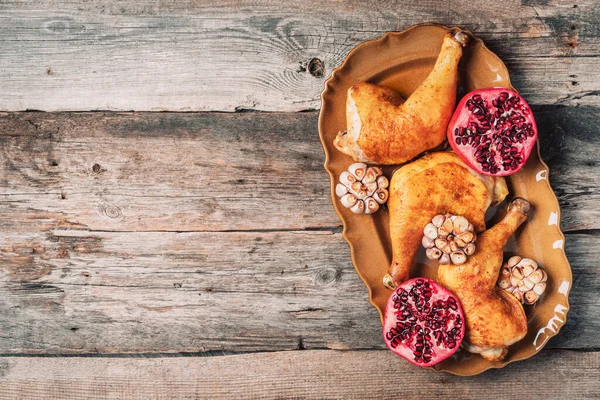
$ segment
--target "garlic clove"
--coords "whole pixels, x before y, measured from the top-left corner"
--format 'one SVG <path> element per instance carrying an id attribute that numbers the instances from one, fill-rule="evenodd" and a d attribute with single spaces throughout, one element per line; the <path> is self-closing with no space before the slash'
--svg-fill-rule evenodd
<path id="1" fill-rule="evenodd" d="M 388 188 L 389 184 L 389 183 L 388 179 L 384 176 L 379 176 L 377 179 L 377 185 L 379 189 L 384 189 Z"/>
<path id="2" fill-rule="evenodd" d="M 340 200 L 343 206 L 347 208 L 350 208 L 356 204 L 358 199 L 357 198 L 357 197 L 352 194 L 349 193 L 343 196 L 342 196 Z"/>
<path id="3" fill-rule="evenodd" d="M 540 268 L 540 269 L 542 272 L 542 277 L 541 282 L 546 282 L 547 280 L 547 275 L 546 271 Z"/>
<path id="4" fill-rule="evenodd" d="M 497 284 L 500 288 L 505 289 L 509 289 L 507 288 L 511 287 L 510 280 L 505 277 L 502 277 L 498 280 Z"/>
<path id="5" fill-rule="evenodd" d="M 506 277 L 507 278 L 511 275 L 511 271 L 509 267 L 505 266 L 504 265 L 501 269 L 500 274 L 502 277 Z"/>
<path id="6" fill-rule="evenodd" d="M 445 220 L 446 219 L 444 215 L 439 214 L 435 216 L 434 216 L 432 220 L 432 222 L 434 225 L 434 226 L 438 228 L 441 227 Z"/>
<path id="7" fill-rule="evenodd" d="M 457 238 L 455 238 L 454 242 L 459 248 L 463 248 L 465 247 L 467 243 L 466 243 L 459 237 Z"/>
<path id="8" fill-rule="evenodd" d="M 441 250 L 446 246 L 448 242 L 444 239 L 440 238 L 436 238 L 434 242 L 436 247 Z"/>
<path id="9" fill-rule="evenodd" d="M 452 233 L 453 231 L 454 226 L 453 221 L 449 218 L 448 218 L 444 221 L 443 226 L 443 227 L 448 233 Z"/>
<path id="10" fill-rule="evenodd" d="M 351 164 L 348 168 L 348 172 L 355 176 L 358 180 L 362 180 L 366 173 L 367 169 L 367 165 L 363 163 L 353 163 L 355 164 Z"/>
<path id="11" fill-rule="evenodd" d="M 374 199 L 369 197 L 365 201 L 365 209 L 364 213 L 367 214 L 371 214 L 375 212 L 379 209 L 380 205 Z"/>
<path id="12" fill-rule="evenodd" d="M 524 276 L 528 276 L 534 271 L 539 268 L 538 267 L 538 263 L 533 260 L 528 258 L 523 258 L 520 262 L 519 264 L 521 267 Z"/>
<path id="13" fill-rule="evenodd" d="M 363 184 L 359 181 L 355 181 L 349 186 L 350 190 L 356 192 L 360 191 L 363 186 Z"/>
<path id="14" fill-rule="evenodd" d="M 519 289 L 524 292 L 532 290 L 535 284 L 536 283 L 531 282 L 528 278 L 525 278 L 520 282 Z"/>
<path id="15" fill-rule="evenodd" d="M 519 280 L 521 280 L 525 277 L 524 276 L 522 273 L 521 268 L 517 267 L 516 267 L 512 269 L 512 276 Z"/>
<path id="16" fill-rule="evenodd" d="M 426 236 L 423 236 L 422 240 L 422 244 L 424 248 L 428 249 L 434 247 L 434 241 Z"/>
<path id="17" fill-rule="evenodd" d="M 350 192 L 360 199 L 365 199 L 367 196 L 367 192 L 366 188 L 362 183 L 357 181 L 357 182 L 352 183 L 350 187 Z"/>
<path id="18" fill-rule="evenodd" d="M 467 230 L 468 231 L 472 232 L 476 231 L 474 229 L 474 227 L 472 223 L 469 223 Z"/>
<path id="19" fill-rule="evenodd" d="M 355 204 L 349 209 L 356 214 L 360 214 L 364 212 L 365 208 L 365 203 L 361 200 L 357 200 Z"/>
<path id="20" fill-rule="evenodd" d="M 373 196 L 373 197 L 379 204 L 383 204 L 387 201 L 389 194 L 387 190 L 385 189 L 378 189 Z"/>
<path id="21" fill-rule="evenodd" d="M 440 258 L 439 259 L 439 263 L 445 265 L 451 264 L 450 263 L 450 258 L 448 254 L 442 254 Z"/>
<path id="22" fill-rule="evenodd" d="M 381 169 L 377 167 L 369 167 L 366 172 L 364 178 L 361 180 L 365 183 L 371 183 L 376 181 L 377 177 L 381 175 L 382 173 Z"/>
<path id="23" fill-rule="evenodd" d="M 535 303 L 539 298 L 539 297 L 536 293 L 532 291 L 529 291 L 524 294 L 524 304 L 529 305 L 531 305 Z"/>
<path id="24" fill-rule="evenodd" d="M 464 252 L 460 251 L 455 251 L 451 253 L 450 257 L 452 261 L 453 264 L 458 265 L 465 263 L 467 258 Z"/>
<path id="25" fill-rule="evenodd" d="M 534 286 L 532 290 L 538 295 L 541 296 L 544 292 L 546 288 L 546 282 L 540 282 Z"/>
<path id="26" fill-rule="evenodd" d="M 524 264 L 522 261 L 520 265 L 524 277 L 527 277 L 531 275 L 536 269 L 532 264 Z"/>
<path id="27" fill-rule="evenodd" d="M 337 196 L 340 197 L 341 197 L 347 193 L 348 193 L 349 188 L 344 185 L 340 183 L 339 182 L 336 186 L 335 191 Z"/>
<path id="28" fill-rule="evenodd" d="M 465 246 L 464 251 L 469 256 L 475 253 L 476 247 L 473 243 L 470 243 Z"/>
<path id="29" fill-rule="evenodd" d="M 456 235 L 466 232 L 469 225 L 469 221 L 465 218 L 462 216 L 458 216 L 454 219 L 453 224 L 453 230 Z"/>
<path id="30" fill-rule="evenodd" d="M 534 271 L 528 276 L 528 278 L 529 280 L 535 284 L 540 283 L 542 280 L 544 276 L 544 273 L 542 269 L 538 269 Z"/>
<path id="31" fill-rule="evenodd" d="M 363 185 L 365 186 L 367 191 L 367 195 L 370 197 L 373 196 L 373 195 L 378 188 L 376 182 L 373 182 L 371 183 Z"/>
<path id="32" fill-rule="evenodd" d="M 438 228 L 438 236 L 441 237 L 446 237 L 451 233 L 448 231 L 442 226 L 443 227 Z"/>
<path id="33" fill-rule="evenodd" d="M 355 181 L 356 183 L 356 177 L 347 171 L 345 171 L 340 174 L 340 183 L 341 183 L 346 186 L 350 187 Z"/>
<path id="34" fill-rule="evenodd" d="M 442 253 L 438 248 L 432 247 L 434 248 L 428 248 L 426 251 L 426 256 L 430 259 L 435 260 L 439 259 L 442 254 Z"/>
<path id="35" fill-rule="evenodd" d="M 433 240 L 437 238 L 438 233 L 436 228 L 435 227 L 432 223 L 428 223 L 425 227 L 423 232 L 425 236 L 426 237 Z"/>
<path id="36" fill-rule="evenodd" d="M 518 256 L 514 256 L 510 258 L 509 258 L 507 262 L 508 267 L 513 267 L 518 264 L 521 260 L 522 258 Z"/>
<path id="37" fill-rule="evenodd" d="M 513 275 L 512 274 L 509 278 L 511 285 L 511 286 L 515 287 L 519 287 L 519 285 L 521 281 L 522 280 L 518 278 Z"/>
<path id="38" fill-rule="evenodd" d="M 451 252 L 455 252 L 459 250 L 459 248 L 455 241 L 453 240 L 449 240 L 448 243 L 449 247 Z"/>
<path id="39" fill-rule="evenodd" d="M 512 293 L 512 294 L 516 299 L 522 303 L 523 303 L 524 299 L 523 297 L 523 293 L 518 290 L 514 290 Z"/>
<path id="40" fill-rule="evenodd" d="M 473 242 L 475 238 L 475 235 L 471 232 L 467 231 L 467 232 L 462 233 L 459 237 L 465 244 L 468 243 Z"/>

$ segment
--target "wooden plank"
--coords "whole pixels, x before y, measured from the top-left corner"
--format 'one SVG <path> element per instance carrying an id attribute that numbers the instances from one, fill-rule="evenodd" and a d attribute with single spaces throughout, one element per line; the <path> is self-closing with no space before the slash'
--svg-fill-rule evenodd
<path id="1" fill-rule="evenodd" d="M 136 232 L 101 232 L 56 228 L 49 231 L 5 232 L 0 242 L 0 322 L 1 329 L 0 354 L 35 353 L 51 354 L 82 353 L 187 352 L 218 350 L 235 351 L 265 351 L 298 349 L 348 349 L 385 348 L 381 339 L 379 316 L 369 303 L 367 291 L 352 267 L 347 246 L 339 232 L 232 232 L 210 233 Z M 566 247 L 573 269 L 574 281 L 570 297 L 571 309 L 566 327 L 547 346 L 551 348 L 600 348 L 599 330 L 600 298 L 592 294 L 600 292 L 600 280 L 598 235 L 567 235 Z"/>
<path id="2" fill-rule="evenodd" d="M 544 351 L 530 359 L 472 377 L 466 378 L 420 369 L 407 363 L 388 351 L 337 352 L 333 351 L 296 351 L 215 357 L 139 358 L 0 358 L 0 400 L 111 399 L 147 400 L 152 399 L 228 399 L 251 398 L 269 399 L 292 398 L 312 399 L 333 398 L 352 398 L 369 399 L 398 397 L 419 399 L 440 398 L 478 399 L 487 398 L 565 398 L 572 399 L 597 398 L 600 394 L 600 352 L 581 353 L 568 351 Z"/>
<path id="3" fill-rule="evenodd" d="M 507 1 L 499 4 L 481 0 L 415 1 L 402 0 L 383 2 L 317 2 L 302 0 L 283 6 L 279 0 L 243 1 L 145 0 L 127 4 L 114 0 L 97 1 L 92 3 L 52 0 L 3 1 L 0 7 L 0 110 L 114 110 L 231 111 L 243 109 L 277 111 L 318 110 L 325 80 L 352 48 L 364 41 L 377 38 L 387 31 L 399 31 L 417 23 L 430 21 L 448 25 L 458 25 L 474 31 L 508 64 L 514 84 L 533 104 L 600 104 L 598 62 L 600 43 L 600 11 L 595 0 L 538 2 Z M 324 64 L 323 74 L 311 69 L 309 64 L 314 57 Z"/>
<path id="4" fill-rule="evenodd" d="M 80 353 L 169 352 L 221 350 L 248 351 L 305 348 L 382 348 L 377 312 L 368 304 L 366 289 L 355 274 L 330 201 L 328 178 L 322 168 L 323 156 L 316 132 L 316 112 L 295 114 L 135 113 L 4 114 L 0 116 L 0 296 L 0 323 L 4 338 L 0 343 L 0 353 Z M 598 256 L 598 175 L 596 171 L 598 108 L 539 107 L 535 111 L 541 121 L 543 152 L 550 162 L 552 184 L 559 184 L 564 228 L 571 230 L 591 229 L 590 234 L 567 234 L 566 248 L 575 276 L 568 324 L 549 347 L 598 348 L 599 300 L 589 294 L 599 292 Z"/>
<path id="5" fill-rule="evenodd" d="M 317 133 L 317 112 L 290 114 L 238 113 L 77 113 L 61 114 L 23 113 L 0 114 L 0 227 L 18 226 L 22 229 L 48 229 L 55 226 L 72 226 L 94 230 L 125 231 L 202 231 L 268 229 L 318 229 L 338 226 L 340 222 L 333 210 L 329 193 L 329 179 L 323 168 L 323 152 Z M 543 156 L 550 166 L 550 181 L 556 191 L 562 210 L 561 225 L 564 231 L 600 228 L 600 177 L 596 167 L 600 144 L 597 140 L 600 112 L 596 107 L 564 107 L 546 106 L 536 108 Z"/>
<path id="6" fill-rule="evenodd" d="M 111 113 L 59 114 L 4 114 L 0 120 L 0 167 L 2 208 L 0 226 L 11 226 L 16 219 L 25 226 L 45 221 L 45 227 L 72 225 L 97 230 L 139 231 L 143 230 L 200 231 L 267 229 L 300 229 L 338 226 L 340 222 L 331 205 L 328 176 L 323 167 L 324 155 L 316 130 L 317 114 L 237 114 L 115 114 Z"/>

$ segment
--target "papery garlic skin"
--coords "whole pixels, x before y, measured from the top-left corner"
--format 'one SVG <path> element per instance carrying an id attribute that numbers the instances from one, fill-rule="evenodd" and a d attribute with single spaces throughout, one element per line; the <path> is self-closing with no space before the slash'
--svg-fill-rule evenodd
<path id="1" fill-rule="evenodd" d="M 541 268 L 534 260 L 527 258 L 522 258 L 519 256 L 513 256 L 503 264 L 497 286 L 509 293 L 519 300 L 522 304 L 529 305 L 535 304 L 546 289 L 548 277 L 546 271 Z"/>
<path id="2" fill-rule="evenodd" d="M 356 214 L 372 214 L 379 210 L 381 206 L 388 200 L 389 194 L 387 190 L 389 182 L 379 167 L 371 166 L 359 162 L 351 164 L 348 169 L 340 174 L 339 181 L 335 187 L 335 193 L 340 199 L 341 204 Z"/>
<path id="3" fill-rule="evenodd" d="M 424 227 L 423 232 L 422 245 L 427 249 L 426 256 L 432 260 L 437 260 L 442 264 L 451 264 L 460 265 L 465 263 L 468 256 L 474 254 L 476 248 L 474 243 L 476 239 L 476 235 L 473 226 L 465 217 L 447 214 L 438 214 Z"/>

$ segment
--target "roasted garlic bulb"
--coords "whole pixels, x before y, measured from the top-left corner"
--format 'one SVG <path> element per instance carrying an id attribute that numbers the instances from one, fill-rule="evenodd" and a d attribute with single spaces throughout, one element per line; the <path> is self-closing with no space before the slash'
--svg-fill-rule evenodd
<path id="1" fill-rule="evenodd" d="M 474 227 L 465 217 L 448 214 L 438 214 L 425 227 L 423 232 L 422 245 L 427 249 L 426 254 L 429 259 L 438 260 L 440 264 L 454 264 L 458 265 L 466 262 L 468 256 L 473 254 L 476 248 L 474 243 L 476 239 L 476 235 L 474 231 Z"/>
<path id="2" fill-rule="evenodd" d="M 371 214 L 377 211 L 388 199 L 388 193 L 387 188 L 389 184 L 388 179 L 384 176 L 380 168 L 373 166 L 369 167 L 363 163 L 354 163 L 349 166 L 347 171 L 342 172 L 339 178 L 339 182 L 336 186 L 336 194 L 340 199 L 342 205 L 357 214 Z"/>
<path id="3" fill-rule="evenodd" d="M 534 260 L 517 256 L 513 256 L 503 265 L 501 271 L 497 284 L 501 288 L 515 297 L 523 304 L 530 305 L 535 303 L 546 290 L 547 274 Z"/>

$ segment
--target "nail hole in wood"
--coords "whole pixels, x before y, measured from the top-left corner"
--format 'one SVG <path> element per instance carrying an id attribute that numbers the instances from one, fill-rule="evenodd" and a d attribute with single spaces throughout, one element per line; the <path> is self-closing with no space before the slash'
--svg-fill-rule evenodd
<path id="1" fill-rule="evenodd" d="M 93 165 L 92 169 L 95 174 L 98 174 L 101 170 L 101 166 L 97 163 Z"/>
<path id="2" fill-rule="evenodd" d="M 298 340 L 298 342 L 297 349 L 300 350 L 305 350 L 306 348 L 302 337 L 301 336 Z"/>

